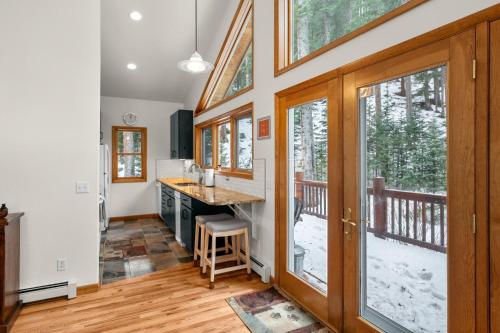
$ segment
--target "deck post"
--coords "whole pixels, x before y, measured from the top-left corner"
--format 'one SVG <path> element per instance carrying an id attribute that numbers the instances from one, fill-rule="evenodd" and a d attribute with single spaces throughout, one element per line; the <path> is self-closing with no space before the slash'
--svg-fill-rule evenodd
<path id="1" fill-rule="evenodd" d="M 373 180 L 373 189 L 374 211 L 374 236 L 381 238 L 385 238 L 386 227 L 387 219 L 387 198 L 385 192 L 385 179 L 382 177 L 375 177 Z"/>
<path id="2" fill-rule="evenodd" d="M 304 176 L 304 172 L 295 172 L 295 197 L 303 202 L 304 202 L 304 187 L 303 182 Z"/>

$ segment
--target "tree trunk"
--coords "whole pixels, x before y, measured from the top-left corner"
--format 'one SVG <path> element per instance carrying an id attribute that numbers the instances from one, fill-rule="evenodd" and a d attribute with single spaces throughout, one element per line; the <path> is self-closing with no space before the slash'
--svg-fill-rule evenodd
<path id="1" fill-rule="evenodd" d="M 307 15 L 302 15 L 298 17 L 297 24 L 297 51 L 298 59 L 302 58 L 310 53 L 309 32 L 309 19 Z M 297 0 L 297 3 L 299 10 L 304 6 L 305 0 Z"/>
<path id="2" fill-rule="evenodd" d="M 123 133 L 124 141 L 124 151 L 127 152 L 133 152 L 134 145 L 133 140 L 133 135 L 129 132 L 125 132 Z M 132 176 L 136 175 L 135 174 L 135 161 L 133 158 L 130 163 L 125 162 L 125 177 Z M 123 158 L 127 159 L 127 155 Z M 124 134 L 126 133 L 130 133 L 129 135 Z"/>
<path id="3" fill-rule="evenodd" d="M 313 152 L 314 146 L 313 120 L 312 111 L 312 106 L 307 104 L 300 107 L 302 115 L 302 151 L 304 170 L 304 178 L 307 180 L 314 180 L 314 156 Z"/>
<path id="4" fill-rule="evenodd" d="M 426 72 L 424 75 L 424 85 L 423 89 L 424 97 L 424 109 L 427 110 L 432 110 L 431 105 L 429 93 L 430 88 L 429 84 L 430 80 L 429 76 Z M 437 107 L 436 110 L 437 112 Z"/>
<path id="5" fill-rule="evenodd" d="M 439 74 L 436 69 L 433 74 L 434 95 L 434 101 L 437 111 L 442 105 L 440 87 L 441 83 L 439 78 Z"/>
<path id="6" fill-rule="evenodd" d="M 382 107 L 381 102 L 381 88 L 379 84 L 376 84 L 374 88 L 375 92 L 375 110 L 376 114 L 380 116 L 381 114 Z"/>
<path id="7" fill-rule="evenodd" d="M 404 86 L 406 94 L 406 116 L 407 120 L 410 120 L 412 116 L 413 112 L 412 95 L 412 85 L 411 76 L 408 76 L 404 78 Z"/>
<path id="8" fill-rule="evenodd" d="M 330 20 L 326 11 L 324 11 L 323 15 L 323 19 L 324 37 L 324 43 L 325 45 L 329 43 L 331 40 L 330 21 Z"/>
<path id="9" fill-rule="evenodd" d="M 405 81 L 403 76 L 400 80 L 400 89 L 399 96 L 403 96 L 402 97 L 406 96 Z"/>
<path id="10" fill-rule="evenodd" d="M 446 117 L 446 97 L 447 91 L 446 93 L 447 83 L 447 72 L 445 67 L 443 67 L 441 71 L 440 85 L 441 89 L 440 101 L 441 103 L 441 117 Z"/>

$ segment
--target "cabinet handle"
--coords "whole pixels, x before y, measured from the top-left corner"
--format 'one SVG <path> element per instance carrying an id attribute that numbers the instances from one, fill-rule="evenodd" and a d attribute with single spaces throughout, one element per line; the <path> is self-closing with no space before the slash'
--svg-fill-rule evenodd
<path id="1" fill-rule="evenodd" d="M 170 207 L 171 207 L 171 199 L 167 199 L 167 206 Z"/>
<path id="2" fill-rule="evenodd" d="M 183 209 L 182 214 L 182 218 L 185 219 L 187 218 L 188 213 L 186 209 Z"/>

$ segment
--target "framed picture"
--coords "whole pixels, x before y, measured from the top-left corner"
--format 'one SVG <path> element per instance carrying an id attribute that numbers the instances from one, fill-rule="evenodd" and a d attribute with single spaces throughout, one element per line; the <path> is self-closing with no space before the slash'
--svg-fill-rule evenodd
<path id="1" fill-rule="evenodd" d="M 257 119 L 257 130 L 258 128 L 257 139 L 260 140 L 267 139 L 271 138 L 271 134 L 270 130 L 271 126 L 271 116 L 266 116 L 268 117 L 264 117 Z"/>

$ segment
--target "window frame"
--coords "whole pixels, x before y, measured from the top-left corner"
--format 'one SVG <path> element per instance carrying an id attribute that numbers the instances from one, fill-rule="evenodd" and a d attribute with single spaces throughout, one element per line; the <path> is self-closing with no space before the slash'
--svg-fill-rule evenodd
<path id="1" fill-rule="evenodd" d="M 360 35 L 369 31 L 400 15 L 401 15 L 430 0 L 410 0 L 406 3 L 395 9 L 337 39 L 330 42 L 318 49 L 311 52 L 307 55 L 291 63 L 292 29 L 292 25 L 291 0 L 274 0 L 274 56 L 274 76 L 276 77 L 313 59 L 332 49 L 353 39 Z"/>
<path id="2" fill-rule="evenodd" d="M 112 183 L 126 183 L 143 182 L 147 182 L 147 128 L 145 127 L 112 126 Z M 118 177 L 118 155 L 141 155 L 141 177 Z M 118 141 L 117 136 L 120 131 L 125 132 L 141 132 L 141 153 L 122 153 L 118 152 Z"/>
<path id="3" fill-rule="evenodd" d="M 255 52 L 254 47 L 254 11 L 253 0 L 240 0 L 238 8 L 234 16 L 231 24 L 215 63 L 214 69 L 211 73 L 208 79 L 194 113 L 195 118 L 201 114 L 225 103 L 253 89 L 254 85 Z M 209 104 L 211 98 L 215 92 L 227 65 L 231 59 L 235 48 L 236 48 L 246 25 L 250 15 L 251 17 L 251 22 L 252 36 L 249 47 L 252 47 L 252 83 L 247 87 L 242 89 L 230 96 L 224 97 L 220 100 L 210 105 Z M 238 65 L 230 80 L 228 88 L 231 84 L 240 66 Z M 246 49 L 242 57 L 242 62 L 244 58 L 248 49 Z"/>
<path id="4" fill-rule="evenodd" d="M 205 130 L 210 130 L 211 132 L 212 150 L 210 156 L 211 154 L 211 160 L 212 166 L 214 162 L 213 159 L 214 152 L 213 154 L 214 147 L 213 146 L 214 139 L 213 135 L 214 135 L 212 126 L 207 126 L 200 129 L 200 151 L 201 157 L 198 164 L 203 168 L 207 167 L 211 167 L 211 165 L 204 164 L 205 160 L 204 156 L 205 150 L 205 145 L 204 147 L 205 139 L 205 138 L 203 134 Z"/>
<path id="5" fill-rule="evenodd" d="M 212 168 L 216 170 L 216 173 L 221 175 L 249 179 L 253 179 L 253 164 L 251 169 L 241 169 L 237 167 L 236 145 L 237 121 L 242 118 L 251 118 L 252 122 L 252 160 L 254 157 L 254 126 L 253 103 L 249 103 L 236 109 L 217 117 L 208 120 L 199 124 L 195 125 L 195 162 L 200 165 L 203 169 Z M 229 168 L 221 167 L 221 169 L 217 171 L 218 155 L 219 150 L 218 143 L 219 133 L 218 128 L 220 125 L 230 123 L 230 150 L 231 160 Z M 203 150 L 202 143 L 203 145 L 202 131 L 208 128 L 212 128 L 212 165 L 203 165 Z"/>

